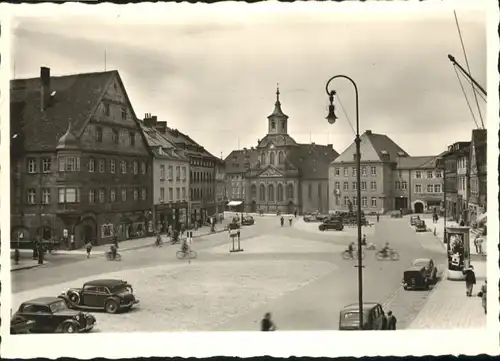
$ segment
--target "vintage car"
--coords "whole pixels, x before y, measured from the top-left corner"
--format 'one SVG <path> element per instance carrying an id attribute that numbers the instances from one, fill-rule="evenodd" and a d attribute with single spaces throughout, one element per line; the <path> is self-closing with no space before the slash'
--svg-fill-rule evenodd
<path id="1" fill-rule="evenodd" d="M 11 334 L 29 334 L 34 327 L 35 325 L 35 321 L 33 320 L 29 320 L 20 316 L 12 317 L 12 311 L 11 313 L 10 335 Z"/>
<path id="2" fill-rule="evenodd" d="M 433 259 L 429 258 L 422 258 L 418 259 L 415 259 L 412 263 L 413 266 L 423 269 L 425 276 L 429 281 L 430 284 L 434 284 L 437 282 L 437 278 L 438 270 Z"/>
<path id="3" fill-rule="evenodd" d="M 82 288 L 72 288 L 62 293 L 59 298 L 65 300 L 69 308 L 96 311 L 103 311 L 114 314 L 120 311 L 128 311 L 135 305 L 139 303 L 134 294 L 132 286 L 125 281 L 113 279 L 100 279 L 85 283 Z"/>
<path id="4" fill-rule="evenodd" d="M 410 219 L 410 224 L 411 226 L 415 226 L 418 220 L 419 221 L 420 221 L 420 217 L 418 216 L 411 216 Z"/>
<path id="5" fill-rule="evenodd" d="M 430 283 L 422 267 L 415 266 L 411 266 L 403 272 L 403 278 L 402 283 L 404 290 L 428 290 L 430 287 Z"/>
<path id="6" fill-rule="evenodd" d="M 255 221 L 253 217 L 249 215 L 244 215 L 242 219 L 242 224 L 243 226 L 254 225 L 255 223 Z"/>
<path id="7" fill-rule="evenodd" d="M 342 231 L 344 227 L 342 220 L 337 218 L 332 218 L 325 220 L 323 223 L 318 226 L 319 231 L 333 230 Z"/>
<path id="8" fill-rule="evenodd" d="M 28 301 L 22 303 L 17 311 L 12 318 L 11 323 L 11 327 L 27 321 L 32 321 L 34 322 L 29 331 L 33 333 L 71 333 L 86 332 L 92 330 L 97 322 L 93 315 L 83 313 L 79 311 L 69 309 L 65 301 L 56 297 L 42 297 Z"/>
<path id="9" fill-rule="evenodd" d="M 374 302 L 363 302 L 363 330 L 383 330 L 383 325 L 384 313 L 381 304 Z M 346 306 L 340 311 L 339 320 L 339 330 L 359 330 L 359 303 L 354 303 Z"/>
<path id="10" fill-rule="evenodd" d="M 418 232 L 425 232 L 427 231 L 427 227 L 425 221 L 423 220 L 417 220 L 414 225 L 415 227 L 415 231 Z"/>
<path id="11" fill-rule="evenodd" d="M 303 218 L 304 222 L 317 222 L 318 220 L 316 219 L 316 215 L 314 214 L 304 214 Z"/>

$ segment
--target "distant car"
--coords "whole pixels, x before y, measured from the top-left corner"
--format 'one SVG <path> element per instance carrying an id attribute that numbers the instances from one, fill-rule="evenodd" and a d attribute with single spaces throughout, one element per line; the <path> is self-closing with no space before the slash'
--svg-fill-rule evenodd
<path id="1" fill-rule="evenodd" d="M 314 216 L 316 216 L 316 220 L 322 222 L 323 222 L 331 217 L 330 216 L 329 214 L 322 214 L 318 213 Z"/>
<path id="2" fill-rule="evenodd" d="M 242 221 L 242 225 L 246 226 L 255 224 L 255 221 L 253 217 L 248 215 L 244 216 L 243 215 Z"/>
<path id="3" fill-rule="evenodd" d="M 415 259 L 412 263 L 413 266 L 423 268 L 425 277 L 429 280 L 430 284 L 434 284 L 437 282 L 437 278 L 438 270 L 433 259 L 429 258 L 422 258 L 418 259 Z"/>
<path id="4" fill-rule="evenodd" d="M 318 226 L 319 231 L 334 230 L 341 231 L 345 228 L 344 227 L 342 220 L 337 218 L 332 218 L 334 219 L 328 219 Z"/>
<path id="5" fill-rule="evenodd" d="M 363 302 L 363 330 L 383 330 L 383 325 L 384 313 L 380 303 L 372 302 Z M 339 320 L 339 330 L 359 330 L 360 321 L 359 318 L 359 303 L 354 303 L 346 306 L 340 311 Z"/>
<path id="6" fill-rule="evenodd" d="M 316 216 L 316 215 L 309 214 L 305 214 L 303 217 L 303 220 L 306 222 L 315 222 L 317 221 Z"/>
<path id="7" fill-rule="evenodd" d="M 411 226 L 415 226 L 417 221 L 420 221 L 420 217 L 418 216 L 411 216 L 410 219 L 410 224 Z"/>
<path id="8" fill-rule="evenodd" d="M 134 294 L 132 286 L 125 281 L 113 279 L 100 279 L 85 283 L 82 288 L 72 288 L 58 296 L 65 300 L 69 308 L 97 311 L 103 311 L 114 314 L 120 311 L 128 311 L 135 305 L 139 303 Z"/>
<path id="9" fill-rule="evenodd" d="M 400 211 L 394 211 L 390 214 L 391 218 L 402 218 L 402 215 Z"/>
<path id="10" fill-rule="evenodd" d="M 425 221 L 423 220 L 417 220 L 415 223 L 415 231 L 418 232 L 425 232 L 427 231 L 427 227 Z"/>
<path id="11" fill-rule="evenodd" d="M 97 322 L 93 315 L 83 313 L 79 311 L 69 309 L 65 301 L 56 297 L 43 297 L 27 301 L 21 304 L 18 310 L 14 315 L 11 321 L 11 331 L 13 326 L 31 321 L 35 322 L 30 327 L 29 331 L 35 333 L 73 333 L 86 332 L 92 330 Z"/>

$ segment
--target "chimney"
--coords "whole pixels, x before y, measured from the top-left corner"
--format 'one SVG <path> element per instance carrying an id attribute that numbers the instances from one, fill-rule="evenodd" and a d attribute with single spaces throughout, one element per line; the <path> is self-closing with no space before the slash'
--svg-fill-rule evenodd
<path id="1" fill-rule="evenodd" d="M 366 133 L 368 135 L 372 135 L 372 131 L 370 130 L 366 130 L 365 134 Z"/>
<path id="2" fill-rule="evenodd" d="M 155 127 L 157 122 L 157 116 L 152 116 L 151 113 L 146 113 L 146 116 L 144 120 L 144 124 L 149 127 Z"/>
<path id="3" fill-rule="evenodd" d="M 327 144 L 327 147 L 333 149 L 333 144 Z"/>
<path id="4" fill-rule="evenodd" d="M 167 126 L 167 122 L 165 121 L 160 121 L 156 123 L 155 127 L 160 133 L 165 134 L 166 134 Z"/>
<path id="5" fill-rule="evenodd" d="M 49 104 L 51 91 L 50 86 L 50 68 L 45 67 L 41 67 L 40 70 L 40 84 L 41 106 L 41 110 L 44 111 L 47 109 Z"/>

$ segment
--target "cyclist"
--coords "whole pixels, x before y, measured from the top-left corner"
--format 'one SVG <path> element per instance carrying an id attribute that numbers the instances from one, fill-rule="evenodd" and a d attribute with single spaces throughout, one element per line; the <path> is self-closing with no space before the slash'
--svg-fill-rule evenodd
<path id="1" fill-rule="evenodd" d="M 183 238 L 185 239 L 182 239 L 181 246 L 181 251 L 184 253 L 188 253 L 189 249 L 189 244 L 188 246 L 187 238 Z"/>
<path id="2" fill-rule="evenodd" d="M 354 253 L 353 255 L 355 244 L 354 246 L 354 242 L 351 242 L 348 247 L 347 251 L 351 257 L 354 257 Z"/>
<path id="3" fill-rule="evenodd" d="M 366 235 L 363 235 L 362 241 L 362 245 L 365 246 L 367 245 Z"/>
<path id="4" fill-rule="evenodd" d="M 382 250 L 382 255 L 383 253 L 384 257 L 387 257 L 391 249 L 388 240 Z"/>
<path id="5" fill-rule="evenodd" d="M 159 247 L 163 242 L 162 243 L 162 238 L 159 232 L 158 232 L 156 236 L 156 240 L 155 243 L 156 247 Z"/>
<path id="6" fill-rule="evenodd" d="M 114 243 L 112 244 L 111 244 L 110 248 L 110 252 L 113 260 L 116 259 L 117 251 L 117 247 Z"/>

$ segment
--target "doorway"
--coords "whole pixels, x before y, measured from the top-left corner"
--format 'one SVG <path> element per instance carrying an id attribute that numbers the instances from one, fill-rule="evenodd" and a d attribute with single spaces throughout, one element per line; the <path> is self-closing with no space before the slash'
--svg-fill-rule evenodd
<path id="1" fill-rule="evenodd" d="M 256 201 L 252 201 L 251 206 L 251 213 L 256 213 L 257 211 L 257 206 Z"/>
<path id="2" fill-rule="evenodd" d="M 420 201 L 416 201 L 414 205 L 414 209 L 415 213 L 423 213 L 424 211 L 424 204 Z"/>

